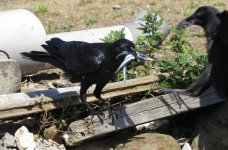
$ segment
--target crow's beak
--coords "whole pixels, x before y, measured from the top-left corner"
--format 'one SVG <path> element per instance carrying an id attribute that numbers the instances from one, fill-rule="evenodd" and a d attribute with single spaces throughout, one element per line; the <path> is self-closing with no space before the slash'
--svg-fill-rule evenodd
<path id="1" fill-rule="evenodd" d="M 177 25 L 177 29 L 184 29 L 192 25 L 198 25 L 198 20 L 193 16 L 189 16 L 191 17 L 188 17 L 184 19 Z"/>
<path id="2" fill-rule="evenodd" d="M 146 60 L 150 61 L 154 61 L 155 60 L 143 54 L 136 51 L 132 48 L 136 53 L 136 56 L 135 56 L 132 54 L 127 54 L 125 57 L 125 58 L 118 68 L 115 73 L 116 75 L 123 67 L 123 76 L 125 82 L 126 80 L 126 70 L 127 72 L 126 66 L 127 64 L 136 59 Z M 123 53 L 119 54 L 122 55 L 122 54 Z"/>
<path id="3" fill-rule="evenodd" d="M 137 57 L 136 55 L 136 57 L 139 59 L 144 60 L 153 61 L 155 60 L 139 52 L 136 52 Z"/>
<path id="4" fill-rule="evenodd" d="M 155 60 L 137 51 L 132 47 L 130 48 L 135 52 L 136 56 L 134 56 L 138 59 L 140 59 L 146 61 L 146 60 L 150 61 L 154 61 Z"/>

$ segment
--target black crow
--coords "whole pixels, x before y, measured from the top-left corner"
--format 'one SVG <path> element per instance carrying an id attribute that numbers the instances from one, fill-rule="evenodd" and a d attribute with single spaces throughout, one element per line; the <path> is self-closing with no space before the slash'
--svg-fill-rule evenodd
<path id="1" fill-rule="evenodd" d="M 222 13 L 218 13 L 217 15 L 221 22 L 221 25 L 219 26 L 218 31 L 214 39 L 213 45 L 212 46 L 211 51 L 209 54 L 209 61 L 212 65 L 210 80 L 211 83 L 214 88 L 215 88 L 216 92 L 220 98 L 228 98 L 228 71 L 227 67 L 228 63 L 228 11 L 223 11 Z"/>
<path id="2" fill-rule="evenodd" d="M 91 85 L 96 84 L 96 87 L 94 91 L 94 96 L 98 99 L 110 109 L 110 104 L 101 97 L 101 92 L 104 87 L 113 77 L 120 69 L 127 65 L 131 61 L 136 60 L 139 58 L 145 60 L 152 60 L 152 59 L 136 51 L 135 50 L 135 45 L 130 41 L 126 39 L 121 39 L 113 43 L 90 43 L 79 41 L 73 41 L 67 42 L 62 40 L 58 38 L 53 38 L 41 46 L 48 52 L 40 52 L 36 51 L 26 52 L 22 53 L 23 56 L 34 61 L 37 61 L 51 64 L 56 67 L 60 68 L 66 72 L 70 77 L 70 82 L 81 82 L 80 98 L 86 105 L 92 116 L 96 113 L 101 121 L 101 119 L 99 116 L 88 103 L 86 100 L 86 91 Z"/>
<path id="3" fill-rule="evenodd" d="M 213 48 L 212 46 L 214 42 L 215 37 L 217 33 L 218 28 L 220 24 L 220 21 L 217 15 L 219 12 L 216 8 L 208 6 L 202 6 L 197 9 L 192 15 L 184 19 L 178 24 L 177 28 L 182 29 L 186 28 L 192 25 L 197 25 L 202 27 L 203 28 L 206 35 L 207 41 L 207 51 L 209 62 L 209 64 L 207 65 L 205 70 L 201 74 L 196 82 L 186 89 L 167 89 L 163 88 L 162 90 L 164 93 L 168 93 L 175 92 L 193 96 L 198 96 L 211 86 L 210 80 L 212 63 L 210 62 L 211 52 Z"/>

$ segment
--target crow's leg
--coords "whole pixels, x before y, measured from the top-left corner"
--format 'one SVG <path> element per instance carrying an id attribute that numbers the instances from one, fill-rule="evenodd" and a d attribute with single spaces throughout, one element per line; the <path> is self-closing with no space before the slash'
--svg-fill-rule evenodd
<path id="1" fill-rule="evenodd" d="M 192 96 L 196 97 L 200 95 L 211 86 L 210 82 L 211 70 L 212 65 L 210 64 L 208 64 L 206 68 L 201 74 L 197 80 L 190 86 L 186 89 L 170 89 L 162 88 L 160 89 L 163 94 L 173 93 L 174 97 L 177 99 L 178 103 L 180 106 L 181 108 L 182 101 L 181 97 L 178 95 L 181 94 L 191 96 Z"/>
<path id="2" fill-rule="evenodd" d="M 101 115 L 102 117 L 105 115 L 98 113 L 100 112 L 96 112 L 86 100 L 86 92 L 89 87 L 90 86 L 92 85 L 85 83 L 81 83 L 80 96 L 81 101 L 84 102 L 90 112 L 92 116 L 92 120 L 93 119 L 94 115 L 98 115 L 97 116 L 102 124 L 103 124 L 103 118 L 102 120 Z"/>
<path id="3" fill-rule="evenodd" d="M 105 100 L 101 97 L 101 92 L 104 87 L 107 83 L 108 82 L 103 82 L 105 83 L 100 83 L 96 84 L 96 87 L 94 91 L 94 96 L 98 99 L 105 105 L 106 109 L 107 111 L 108 109 L 109 117 L 111 117 L 113 123 L 114 123 L 115 117 L 114 112 L 113 114 L 113 109 L 110 103 L 111 102 L 109 102 Z"/>

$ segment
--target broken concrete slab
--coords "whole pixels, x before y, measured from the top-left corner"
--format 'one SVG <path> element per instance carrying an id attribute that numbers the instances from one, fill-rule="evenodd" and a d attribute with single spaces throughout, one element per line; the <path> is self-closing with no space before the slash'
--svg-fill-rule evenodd
<path id="1" fill-rule="evenodd" d="M 7 94 L 12 93 L 19 92 L 21 87 L 21 72 L 20 68 L 18 64 L 15 60 L 9 59 L 1 59 L 0 62 L 0 94 Z"/>

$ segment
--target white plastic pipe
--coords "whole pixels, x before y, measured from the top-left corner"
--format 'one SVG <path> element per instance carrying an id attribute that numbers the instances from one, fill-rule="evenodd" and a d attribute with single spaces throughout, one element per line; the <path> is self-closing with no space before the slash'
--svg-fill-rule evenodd
<path id="1" fill-rule="evenodd" d="M 0 13 L 0 49 L 4 50 L 9 54 L 11 58 L 16 60 L 19 64 L 21 68 L 22 73 L 25 74 L 37 72 L 38 70 L 43 69 L 45 65 L 43 63 L 39 63 L 25 60 L 21 57 L 20 53 L 25 51 L 38 50 L 42 50 L 41 43 L 42 45 L 46 39 L 47 41 L 46 33 L 41 23 L 35 15 L 29 11 L 22 9 L 16 9 L 18 10 L 2 11 Z M 1 53 L 0 53 L 1 57 L 6 57 Z"/>
<path id="2" fill-rule="evenodd" d="M 21 9 L 16 10 L 4 11 L 0 11 L 0 34 L 1 32 L 0 41 L 0 49 L 4 50 L 9 54 L 11 58 L 16 60 L 19 64 L 23 75 L 28 74 L 35 73 L 43 69 L 51 68 L 51 65 L 37 62 L 24 59 L 20 54 L 22 52 L 29 52 L 34 50 L 37 51 L 45 51 L 41 46 L 47 40 L 54 37 L 58 37 L 66 41 L 70 41 L 74 40 L 90 42 L 102 42 L 100 39 L 105 37 L 107 35 L 112 31 L 116 31 L 125 28 L 124 33 L 125 31 L 126 38 L 134 42 L 138 36 L 142 35 L 142 32 L 138 28 L 140 27 L 140 23 L 145 23 L 139 20 L 147 11 L 142 11 L 132 22 L 122 25 L 94 29 L 84 30 L 71 32 L 59 33 L 47 35 L 42 24 L 34 14 L 27 10 Z M 161 27 L 161 31 L 168 35 L 169 31 L 168 25 L 164 21 Z M 0 58 L 5 56 L 0 53 Z"/>
<path id="3" fill-rule="evenodd" d="M 79 41 L 83 41 L 92 43 L 95 42 L 103 42 L 100 39 L 105 37 L 106 36 L 111 32 L 109 31 L 118 31 L 122 29 L 122 28 L 126 29 L 124 31 L 126 39 L 128 39 L 132 41 L 134 41 L 134 38 L 131 31 L 127 26 L 123 25 L 117 25 L 119 26 L 106 27 L 94 29 L 83 30 L 79 31 L 68 32 L 52 34 L 51 35 L 47 35 L 47 38 L 50 39 L 54 37 L 58 37 L 66 41 L 70 41 L 74 40 Z"/>

